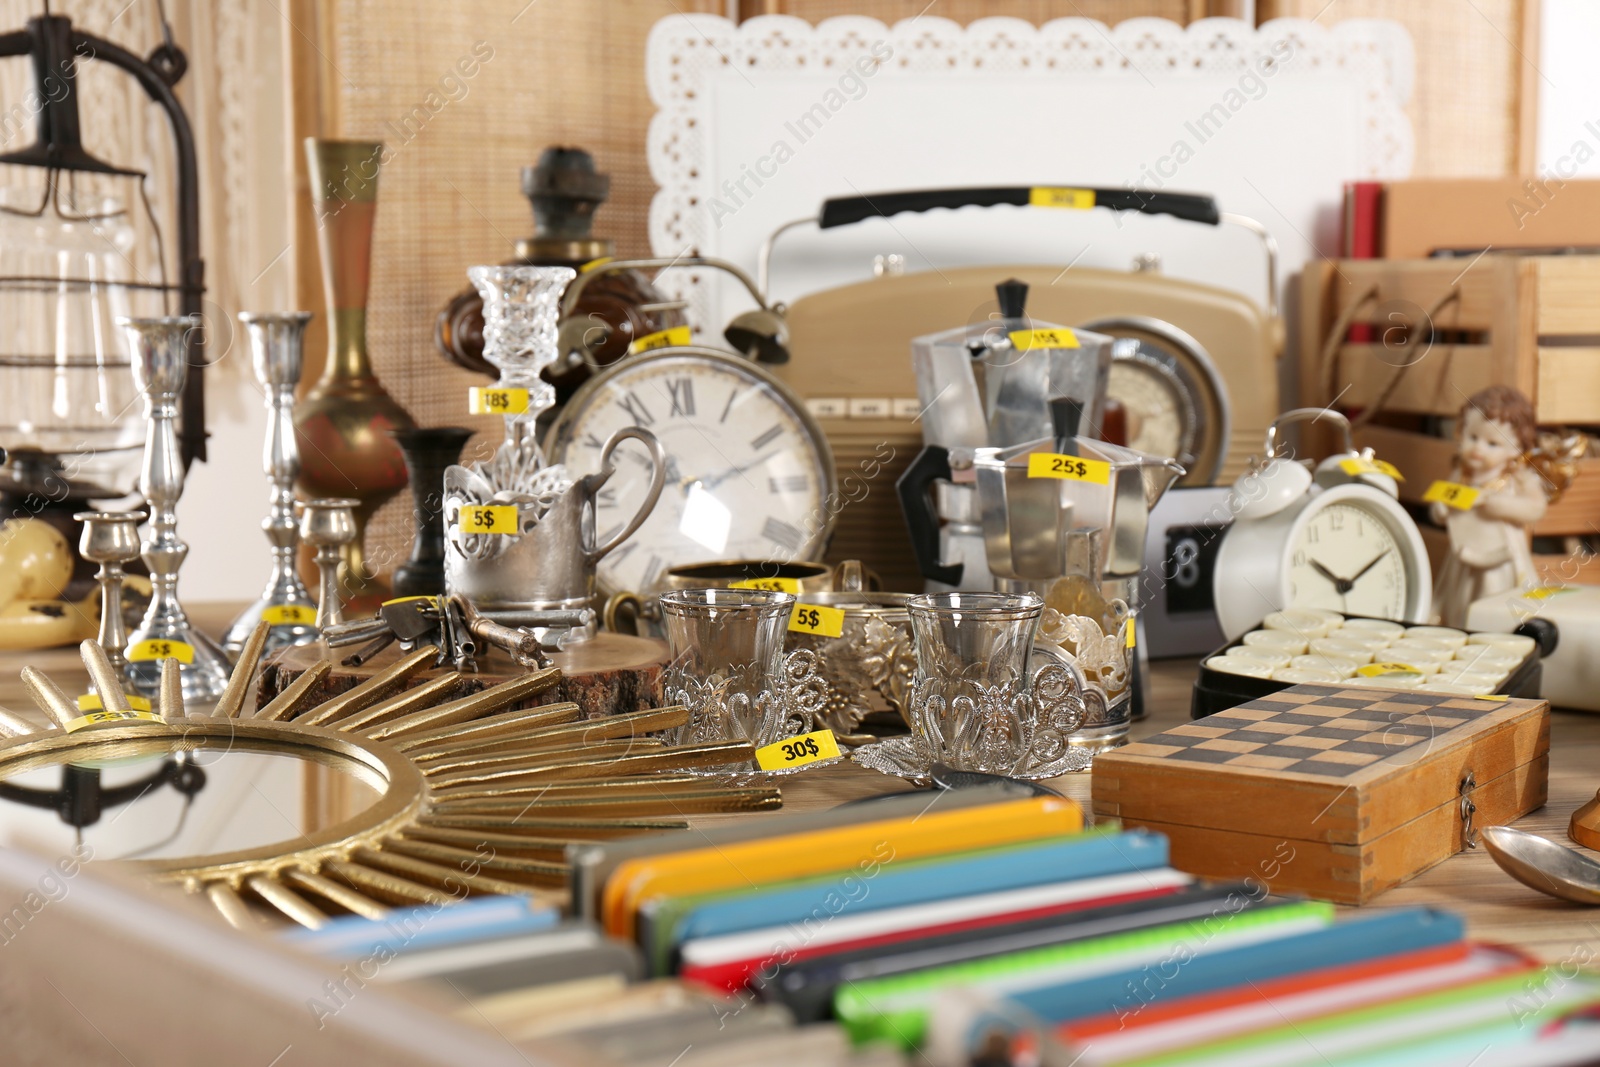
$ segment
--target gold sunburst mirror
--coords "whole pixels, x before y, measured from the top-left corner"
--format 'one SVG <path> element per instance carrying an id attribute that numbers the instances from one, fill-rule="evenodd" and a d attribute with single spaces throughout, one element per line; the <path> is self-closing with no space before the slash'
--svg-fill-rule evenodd
<path id="1" fill-rule="evenodd" d="M 176 660 L 165 661 L 159 702 L 148 711 L 132 707 L 100 645 L 84 641 L 81 656 L 104 709 L 87 713 L 43 672 L 24 667 L 21 680 L 50 723 L 43 727 L 0 709 L 0 805 L 20 802 L 49 812 L 80 842 L 87 828 L 114 821 L 141 804 L 178 825 L 163 841 L 99 858 L 116 859 L 207 897 L 229 922 L 242 926 L 285 920 L 314 928 L 343 913 L 378 918 L 393 906 L 440 903 L 478 894 L 527 894 L 564 905 L 568 843 L 680 828 L 692 813 L 763 810 L 782 804 L 775 786 L 729 784 L 676 771 L 740 764 L 753 758 L 752 747 L 741 742 L 669 747 L 648 734 L 684 724 L 686 709 L 669 706 L 587 721 L 576 703 L 529 705 L 561 679 L 558 669 L 540 670 L 452 700 L 463 679 L 453 672 L 407 687 L 438 655 L 435 647 L 420 648 L 345 693 L 319 701 L 319 686 L 333 665 L 322 660 L 261 708 L 247 710 L 268 629 L 263 622 L 252 635 L 213 714 L 190 716 L 184 709 Z M 342 802 L 336 818 L 241 818 L 253 792 L 274 807 L 256 783 L 264 775 L 289 773 L 304 782 L 305 794 L 336 793 Z M 219 823 L 237 823 L 228 835 L 212 832 Z"/>

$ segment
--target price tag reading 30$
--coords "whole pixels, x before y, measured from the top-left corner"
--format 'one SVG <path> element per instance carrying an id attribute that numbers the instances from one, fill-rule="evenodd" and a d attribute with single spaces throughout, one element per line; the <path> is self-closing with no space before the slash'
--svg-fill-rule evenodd
<path id="1" fill-rule="evenodd" d="M 464 534 L 518 534 L 518 507 L 514 505 L 465 505 L 458 510 L 457 523 L 460 532 Z"/>
<path id="2" fill-rule="evenodd" d="M 1081 481 L 1099 485 L 1108 485 L 1110 478 L 1110 463 L 1074 456 L 1045 453 L 1031 453 L 1028 459 L 1028 478 L 1051 478 Z"/>
<path id="3" fill-rule="evenodd" d="M 793 768 L 840 757 L 840 753 L 832 731 L 825 729 L 779 741 L 756 750 L 756 758 L 759 767 L 764 770 L 777 770 Z"/>
<path id="4" fill-rule="evenodd" d="M 824 606 L 800 603 L 795 606 L 788 625 L 790 631 L 812 634 L 824 637 L 834 638 L 841 637 L 845 611 Z"/>

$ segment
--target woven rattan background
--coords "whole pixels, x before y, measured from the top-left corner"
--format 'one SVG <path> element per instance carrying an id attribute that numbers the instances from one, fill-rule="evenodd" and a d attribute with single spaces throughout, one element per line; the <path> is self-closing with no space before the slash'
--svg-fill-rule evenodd
<path id="1" fill-rule="evenodd" d="M 436 310 L 465 283 L 466 266 L 509 258 L 514 240 L 532 231 L 517 172 L 550 143 L 584 145 L 612 177 L 612 197 L 597 217 L 596 232 L 616 239 L 620 254 L 647 253 L 646 220 L 653 190 L 642 151 L 652 110 L 643 79 L 645 39 L 655 20 L 680 11 L 726 12 L 718 0 L 293 0 L 296 97 L 320 95 L 317 106 L 297 109 L 296 126 L 303 133 L 384 140 L 397 150 L 382 176 L 371 303 L 370 346 L 382 380 L 422 424 L 483 424 L 474 448 L 485 451 L 499 427 L 464 414 L 464 391 L 475 379 L 444 364 L 432 346 Z M 1515 169 L 1521 53 L 1537 54 L 1522 38 L 1524 0 L 1262 0 L 1260 18 L 1293 15 L 1329 22 L 1356 17 L 1393 17 L 1409 27 L 1417 44 L 1417 85 L 1410 111 L 1417 135 L 1417 175 L 1505 174 Z M 1038 22 L 1075 15 L 1113 22 L 1150 15 L 1184 21 L 1196 6 L 1186 0 L 863 0 L 784 0 L 779 10 L 814 21 L 840 14 L 865 14 L 890 22 L 924 12 L 964 23 L 983 16 L 1006 15 Z M 390 567 L 409 547 L 409 503 L 402 496 L 381 512 L 368 543 L 374 557 Z M 320 312 L 314 243 L 302 219 L 295 255 L 300 302 Z M 476 48 L 493 50 L 470 79 L 451 73 Z"/>

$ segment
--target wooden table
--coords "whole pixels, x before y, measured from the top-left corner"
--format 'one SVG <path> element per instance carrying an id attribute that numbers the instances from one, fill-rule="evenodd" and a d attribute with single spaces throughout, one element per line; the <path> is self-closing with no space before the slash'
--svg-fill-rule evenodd
<path id="1" fill-rule="evenodd" d="M 1428 905 L 1463 913 L 1475 938 L 1518 945 L 1552 962 L 1587 961 L 1600 957 L 1600 912 L 1561 902 L 1530 890 L 1503 874 L 1482 848 L 1451 858 L 1380 898 L 1372 907 Z M 1600 715 L 1556 711 L 1552 717 L 1549 804 L 1514 825 L 1568 844 L 1566 826 L 1570 813 L 1600 789 Z M 786 811 L 816 810 L 861 797 L 910 789 L 906 783 L 850 763 L 811 770 L 782 780 Z M 1191 660 L 1171 660 L 1153 664 L 1149 718 L 1133 726 L 1134 738 L 1165 730 L 1188 720 L 1189 697 L 1196 664 Z M 24 694 L 16 673 L 29 662 L 47 671 L 70 692 L 81 691 L 86 680 L 74 649 L 37 653 L 0 653 L 0 705 L 41 720 Z M 194 621 L 208 632 L 220 633 L 241 607 L 237 605 L 190 605 Z M 1067 775 L 1048 784 L 1089 807 L 1090 776 Z M 706 820 L 766 817 L 771 815 L 708 816 Z"/>

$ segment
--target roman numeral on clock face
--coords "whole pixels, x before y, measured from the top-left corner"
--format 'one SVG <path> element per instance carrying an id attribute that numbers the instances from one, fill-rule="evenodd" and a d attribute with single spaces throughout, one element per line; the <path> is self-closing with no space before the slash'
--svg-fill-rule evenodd
<path id="1" fill-rule="evenodd" d="M 758 450 L 765 448 L 779 437 L 783 433 L 781 425 L 774 425 L 755 438 L 751 443 L 752 448 Z"/>
<path id="2" fill-rule="evenodd" d="M 643 402 L 636 394 L 630 391 L 626 393 L 619 399 L 618 404 L 633 418 L 633 424 L 642 427 L 646 427 L 656 421 Z"/>
<path id="3" fill-rule="evenodd" d="M 804 493 L 809 489 L 810 483 L 808 476 L 801 474 L 776 477 L 769 477 L 769 491 L 773 493 Z"/>
<path id="4" fill-rule="evenodd" d="M 804 533 L 800 528 L 775 517 L 768 517 L 762 529 L 762 536 L 775 544 L 792 552 L 798 552 L 804 540 Z"/>
<path id="5" fill-rule="evenodd" d="M 695 404 L 692 379 L 684 377 L 668 380 L 668 386 L 671 404 L 670 417 L 693 417 L 695 413 Z"/>

